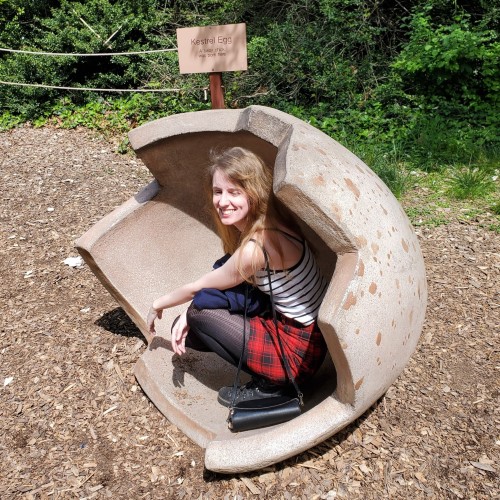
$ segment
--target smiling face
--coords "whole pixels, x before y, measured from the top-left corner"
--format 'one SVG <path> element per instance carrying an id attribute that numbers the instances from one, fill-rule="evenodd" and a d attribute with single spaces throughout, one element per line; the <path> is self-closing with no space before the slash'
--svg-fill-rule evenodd
<path id="1" fill-rule="evenodd" d="M 212 180 L 212 187 L 213 205 L 223 225 L 234 225 L 240 232 L 243 231 L 246 225 L 246 218 L 249 212 L 249 202 L 248 197 L 241 187 L 233 182 L 224 174 L 220 170 L 215 170 Z"/>

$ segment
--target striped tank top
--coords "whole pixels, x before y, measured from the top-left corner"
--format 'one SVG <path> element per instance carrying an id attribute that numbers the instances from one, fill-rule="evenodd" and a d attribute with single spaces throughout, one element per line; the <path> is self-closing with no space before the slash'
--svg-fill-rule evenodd
<path id="1" fill-rule="evenodd" d="M 285 232 L 281 231 L 285 236 L 300 242 L 303 247 L 302 255 L 299 261 L 292 267 L 286 270 L 271 270 L 271 282 L 275 308 L 280 313 L 306 326 L 312 324 L 316 319 L 323 299 L 326 292 L 328 283 L 322 275 L 314 257 L 306 241 L 297 238 Z M 257 288 L 269 295 L 269 286 L 267 269 L 256 271 L 255 277 Z M 265 255 L 266 266 L 269 266 L 268 255 L 264 247 L 254 240 L 251 240 L 260 245 Z"/>

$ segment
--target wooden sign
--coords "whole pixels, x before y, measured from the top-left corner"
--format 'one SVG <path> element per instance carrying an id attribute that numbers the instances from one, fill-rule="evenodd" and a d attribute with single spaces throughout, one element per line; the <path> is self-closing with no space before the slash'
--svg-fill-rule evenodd
<path id="1" fill-rule="evenodd" d="M 186 28 L 177 29 L 177 38 L 180 73 L 208 73 L 247 70 L 246 23 L 224 25 Z"/>

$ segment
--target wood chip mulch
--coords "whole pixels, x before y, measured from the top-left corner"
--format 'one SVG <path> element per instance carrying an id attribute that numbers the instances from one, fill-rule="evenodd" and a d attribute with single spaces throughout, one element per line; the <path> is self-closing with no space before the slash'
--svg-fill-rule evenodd
<path id="1" fill-rule="evenodd" d="M 253 473 L 224 476 L 203 470 L 204 452 L 161 415 L 144 394 L 133 376 L 133 365 L 146 347 L 139 332 L 86 266 L 74 267 L 74 240 L 105 215 L 134 194 L 152 178 L 146 168 L 131 155 L 116 155 L 114 144 L 88 131 L 25 127 L 0 134 L 0 171 L 1 187 L 0 224 L 0 363 L 0 499 L 86 499 L 115 498 L 138 499 L 224 499 L 269 498 L 297 499 L 436 498 L 483 499 L 499 498 L 500 444 L 500 365 L 499 361 L 500 301 L 500 235 L 488 229 L 488 225 L 498 220 L 486 213 L 471 222 L 452 212 L 446 225 L 417 228 L 427 268 L 429 291 L 428 312 L 419 347 L 404 372 L 384 396 L 365 415 L 331 439 L 292 459 Z M 404 203 L 425 204 L 425 193 L 416 193 Z"/>

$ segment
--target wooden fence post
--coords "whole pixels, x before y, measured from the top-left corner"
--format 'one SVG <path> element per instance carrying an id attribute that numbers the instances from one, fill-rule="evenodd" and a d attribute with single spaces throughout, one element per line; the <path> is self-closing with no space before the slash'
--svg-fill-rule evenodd
<path id="1" fill-rule="evenodd" d="M 215 72 L 209 74 L 210 80 L 210 90 L 212 109 L 225 109 L 224 98 L 224 94 L 222 86 L 222 72 Z"/>

